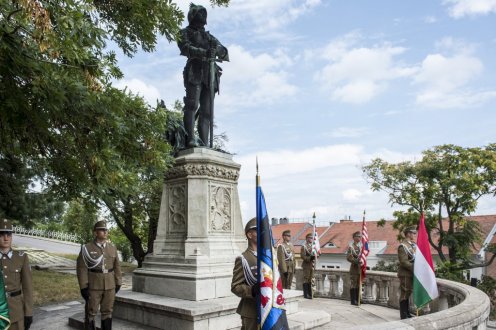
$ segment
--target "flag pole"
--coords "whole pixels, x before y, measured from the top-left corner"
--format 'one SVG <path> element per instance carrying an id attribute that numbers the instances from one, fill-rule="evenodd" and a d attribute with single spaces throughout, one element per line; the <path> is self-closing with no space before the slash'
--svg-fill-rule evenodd
<path id="1" fill-rule="evenodd" d="M 362 268 L 360 265 L 359 280 L 359 289 L 358 306 L 362 305 L 361 304 L 362 298 Z M 366 210 L 364 210 L 363 215 L 362 229 L 362 233 L 361 233 L 363 236 L 363 223 L 365 222 L 365 218 Z M 363 252 L 363 245 L 361 248 L 361 253 L 364 253 Z M 361 254 L 360 255 L 360 261 L 361 259 Z M 362 241 L 361 243 L 363 244 Z"/>

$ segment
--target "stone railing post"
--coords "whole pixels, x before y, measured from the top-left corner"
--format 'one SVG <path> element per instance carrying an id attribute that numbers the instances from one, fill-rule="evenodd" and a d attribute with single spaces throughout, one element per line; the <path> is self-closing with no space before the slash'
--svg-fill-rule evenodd
<path id="1" fill-rule="evenodd" d="M 324 284 L 324 280 L 326 276 L 326 275 L 322 273 L 317 273 L 315 274 L 316 288 L 316 292 L 318 296 L 322 296 L 325 295 Z"/>
<path id="2" fill-rule="evenodd" d="M 329 293 L 330 297 L 334 298 L 338 298 L 340 296 L 339 293 L 339 276 L 335 274 L 330 274 L 328 276 L 330 283 L 330 288 Z"/>
<path id="3" fill-rule="evenodd" d="M 390 283 L 390 281 L 386 279 L 380 278 L 377 282 L 377 283 L 379 290 L 378 298 L 377 300 L 379 304 L 383 305 L 387 305 L 389 298 L 388 294 L 388 290 Z"/>
<path id="4" fill-rule="evenodd" d="M 363 302 L 373 302 L 374 300 L 373 290 L 374 288 L 375 280 L 370 277 L 368 277 L 365 279 L 366 280 L 362 282 L 364 287 L 364 291 L 362 299 Z"/>

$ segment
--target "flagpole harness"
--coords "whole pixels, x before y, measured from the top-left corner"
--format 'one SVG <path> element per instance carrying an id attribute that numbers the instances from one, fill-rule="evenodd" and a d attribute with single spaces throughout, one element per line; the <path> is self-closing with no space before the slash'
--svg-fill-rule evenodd
<path id="1" fill-rule="evenodd" d="M 251 286 L 255 285 L 257 282 L 257 280 L 256 275 L 254 275 L 247 260 L 246 259 L 242 254 L 241 257 L 241 258 L 243 269 L 245 279 L 248 285 Z M 255 257 L 257 256 L 257 253 L 253 251 L 249 251 L 252 252 Z"/>
<path id="2" fill-rule="evenodd" d="M 414 261 L 415 259 L 416 248 L 416 244 L 414 242 L 410 242 L 410 243 L 412 247 L 411 250 L 406 244 L 402 243 L 400 244 L 404 249 L 408 256 L 410 261 Z"/>

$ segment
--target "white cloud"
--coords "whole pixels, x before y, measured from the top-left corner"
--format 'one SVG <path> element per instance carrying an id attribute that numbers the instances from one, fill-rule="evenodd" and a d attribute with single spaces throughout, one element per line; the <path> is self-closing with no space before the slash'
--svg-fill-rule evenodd
<path id="1" fill-rule="evenodd" d="M 439 53 L 427 55 L 413 81 L 415 85 L 420 85 L 421 89 L 417 95 L 416 102 L 421 105 L 436 108 L 454 108 L 473 107 L 481 105 L 496 96 L 496 90 L 474 90 L 468 84 L 482 74 L 484 67 L 482 62 L 472 54 L 473 50 L 472 46 L 468 45 L 464 47 L 463 43 L 450 38 L 446 38 L 436 44 L 438 47 L 452 50 L 456 53 L 450 56 Z"/>
<path id="2" fill-rule="evenodd" d="M 367 133 L 368 130 L 365 128 L 342 127 L 339 127 L 325 135 L 327 135 L 334 138 L 355 138 L 360 137 Z"/>
<path id="3" fill-rule="evenodd" d="M 227 8 L 211 8 L 210 1 L 206 0 L 198 0 L 194 3 L 200 4 L 207 8 L 210 15 L 208 19 L 209 24 L 215 24 L 219 22 L 239 28 L 243 26 L 249 27 L 254 33 L 267 35 L 274 33 L 322 4 L 322 0 L 259 0 L 255 1 L 249 0 L 232 0 Z M 189 8 L 190 0 L 177 0 L 179 6 L 186 14 Z M 215 11 L 215 15 L 210 14 Z"/>
<path id="4" fill-rule="evenodd" d="M 122 89 L 126 88 L 132 92 L 141 96 L 151 105 L 155 105 L 157 101 L 161 99 L 160 91 L 154 86 L 146 83 L 139 79 L 134 78 L 126 81 L 126 79 L 118 81 L 115 84 L 116 87 Z"/>
<path id="5" fill-rule="evenodd" d="M 359 190 L 355 189 L 347 189 L 342 192 L 342 196 L 344 200 L 349 201 L 355 201 L 359 199 L 363 194 Z"/>
<path id="6" fill-rule="evenodd" d="M 386 90 L 390 81 L 411 75 L 415 72 L 415 68 L 407 67 L 395 62 L 395 58 L 405 52 L 406 48 L 394 46 L 388 43 L 384 43 L 367 47 L 360 45 L 363 41 L 360 35 L 355 31 L 329 43 L 322 52 L 322 57 L 328 62 L 322 69 L 316 73 L 315 78 L 323 87 L 325 91 L 329 92 L 332 100 L 355 104 L 364 104 Z"/>
<path id="7" fill-rule="evenodd" d="M 424 17 L 424 22 L 426 23 L 433 24 L 431 23 L 436 23 L 438 21 L 436 17 L 434 16 L 428 16 Z"/>
<path id="8" fill-rule="evenodd" d="M 384 206 L 388 204 L 387 197 L 384 193 L 371 193 L 369 185 L 363 176 L 360 165 L 370 162 L 371 158 L 380 157 L 389 162 L 395 162 L 407 160 L 414 160 L 414 155 L 404 154 L 384 149 L 366 152 L 363 146 L 356 144 L 338 144 L 297 150 L 285 150 L 263 151 L 238 157 L 234 157 L 234 161 L 241 164 L 241 173 L 239 181 L 239 192 L 243 207 L 243 215 L 245 220 L 254 214 L 254 192 L 255 160 L 258 154 L 258 161 L 262 187 L 264 191 L 270 217 L 310 218 L 315 210 L 319 220 L 338 220 L 346 214 L 358 217 L 352 213 L 366 208 L 371 217 L 384 217 Z"/>
<path id="9" fill-rule="evenodd" d="M 249 52 L 239 45 L 230 45 L 228 48 L 231 62 L 227 62 L 222 65 L 224 69 L 221 81 L 221 94 L 218 100 L 220 105 L 224 106 L 232 110 L 241 107 L 252 106 L 260 104 L 271 104 L 287 97 L 294 95 L 297 91 L 297 87 L 289 82 L 290 77 L 288 71 L 293 62 L 284 50 L 279 49 L 273 54 L 263 53 L 256 55 Z"/>
<path id="10" fill-rule="evenodd" d="M 454 18 L 462 18 L 466 16 L 471 16 L 486 15 L 496 12 L 496 0 L 445 0 L 443 5 L 449 6 L 448 11 L 450 16 Z"/>

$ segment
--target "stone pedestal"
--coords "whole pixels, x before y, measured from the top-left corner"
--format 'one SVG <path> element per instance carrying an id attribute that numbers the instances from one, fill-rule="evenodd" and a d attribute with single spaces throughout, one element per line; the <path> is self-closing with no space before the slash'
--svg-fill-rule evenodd
<path id="1" fill-rule="evenodd" d="M 135 271 L 133 277 L 133 291 L 189 300 L 198 301 L 231 296 L 230 286 L 234 261 L 246 247 L 246 243 L 240 211 L 237 183 L 240 166 L 232 160 L 232 155 L 205 148 L 192 148 L 180 152 L 173 167 L 167 172 L 162 197 L 157 237 L 154 243 L 154 254 L 146 257 L 142 268 Z"/>

